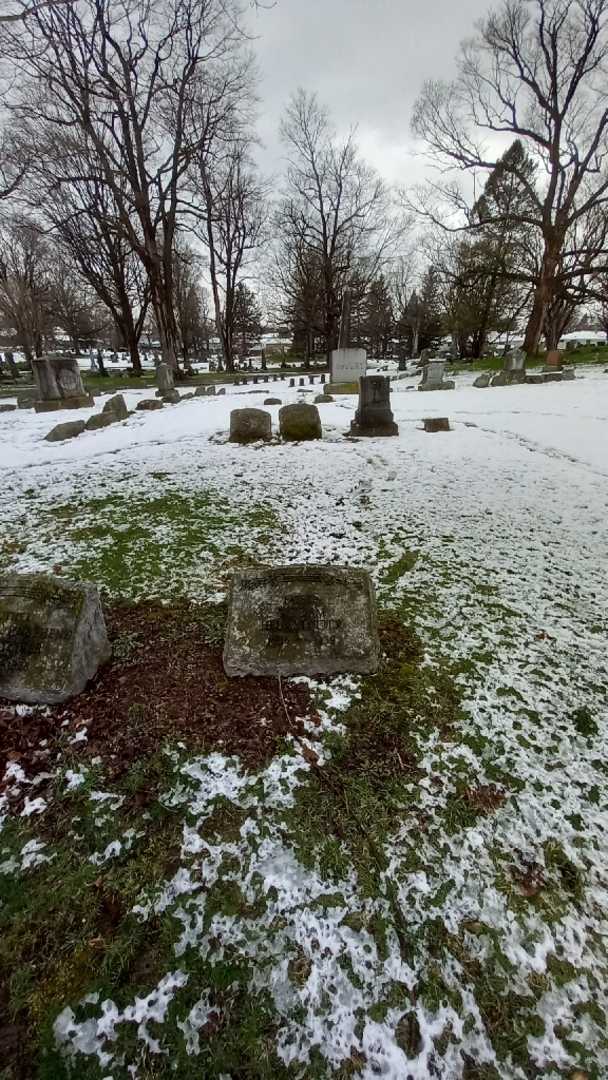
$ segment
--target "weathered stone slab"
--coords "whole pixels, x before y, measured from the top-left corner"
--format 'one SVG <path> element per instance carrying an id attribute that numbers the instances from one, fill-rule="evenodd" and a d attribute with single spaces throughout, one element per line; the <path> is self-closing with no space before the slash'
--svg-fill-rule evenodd
<path id="1" fill-rule="evenodd" d="M 367 366 L 366 350 L 355 348 L 343 348 L 330 351 L 330 383 L 358 383 L 358 379 L 366 374 Z"/>
<path id="2" fill-rule="evenodd" d="M 53 400 L 60 400 L 61 396 L 54 369 L 51 364 L 50 359 L 43 357 L 32 359 L 32 369 L 37 389 L 37 396 L 39 401 L 42 402 Z"/>
<path id="3" fill-rule="evenodd" d="M 539 385 L 544 383 L 544 376 L 542 372 L 534 372 L 526 374 L 526 384 Z"/>
<path id="4" fill-rule="evenodd" d="M 71 399 L 81 399 L 87 396 L 77 359 L 73 357 L 57 357 L 51 359 L 50 363 L 54 371 L 56 381 L 61 397 L 66 400 Z"/>
<path id="5" fill-rule="evenodd" d="M 142 399 L 136 406 L 136 411 L 152 411 L 164 408 L 162 400 L 152 399 Z"/>
<path id="6" fill-rule="evenodd" d="M 269 397 L 264 400 L 264 405 L 282 405 L 282 400 L 277 398 Z"/>
<path id="7" fill-rule="evenodd" d="M 88 419 L 85 425 L 85 430 L 99 430 L 119 421 L 120 417 L 119 417 L 111 411 L 106 412 L 102 412 L 95 414 Z"/>
<path id="8" fill-rule="evenodd" d="M 473 383 L 473 387 L 478 388 L 487 388 L 490 386 L 491 376 L 489 373 L 483 373 L 475 379 Z"/>
<path id="9" fill-rule="evenodd" d="M 234 573 L 230 590 L 228 623 L 224 655 L 224 666 L 228 675 L 315 675 L 345 672 L 372 673 L 378 669 L 380 655 L 374 588 L 369 574 L 365 570 L 314 565 L 244 570 Z"/>
<path id="10" fill-rule="evenodd" d="M 164 403 L 169 404 L 178 404 L 181 399 L 178 389 L 171 389 L 166 391 L 160 392 L 161 399 Z"/>
<path id="11" fill-rule="evenodd" d="M 230 442 L 245 444 L 262 440 L 269 441 L 272 433 L 271 414 L 259 409 L 247 408 L 234 410 L 230 413 Z"/>
<path id="12" fill-rule="evenodd" d="M 351 423 L 350 432 L 353 436 L 374 437 L 398 436 L 399 432 L 398 426 L 394 421 L 393 414 L 390 407 L 390 381 L 388 377 L 380 375 L 362 376 L 359 381 L 359 402 L 355 417 Z"/>
<path id="13" fill-rule="evenodd" d="M 82 433 L 85 429 L 85 422 L 81 420 L 68 422 L 56 425 L 45 437 L 45 440 L 51 442 L 62 441 L 76 437 Z"/>
<path id="14" fill-rule="evenodd" d="M 0 413 L 16 411 L 18 405 L 14 404 L 7 403 L 5 404 L 0 404 Z"/>
<path id="15" fill-rule="evenodd" d="M 562 381 L 570 381 L 575 380 L 576 376 L 574 368 L 567 368 L 563 367 L 562 370 Z"/>
<path id="16" fill-rule="evenodd" d="M 113 413 L 117 419 L 121 420 L 128 418 L 128 409 L 124 398 L 122 394 L 116 394 L 108 399 L 103 406 L 102 413 Z"/>
<path id="17" fill-rule="evenodd" d="M 0 697 L 32 704 L 50 704 L 63 702 L 81 692 L 111 653 L 97 587 L 89 583 L 77 583 L 42 574 L 10 574 L 0 576 Z"/>
<path id="18" fill-rule="evenodd" d="M 322 438 L 322 426 L 319 412 L 314 404 L 297 403 L 281 407 L 279 411 L 279 424 L 281 437 L 289 441 L 302 441 Z"/>
<path id="19" fill-rule="evenodd" d="M 424 426 L 424 432 L 433 433 L 445 431 L 450 431 L 450 424 L 448 418 L 426 418 L 423 420 Z"/>

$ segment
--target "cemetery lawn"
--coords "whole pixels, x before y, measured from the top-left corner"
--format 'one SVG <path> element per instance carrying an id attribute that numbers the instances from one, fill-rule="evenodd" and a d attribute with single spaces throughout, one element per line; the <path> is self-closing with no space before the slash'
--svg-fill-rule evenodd
<path id="1" fill-rule="evenodd" d="M 0 707 L 0 1080 L 326 1078 L 478 1080 L 608 1077 L 608 864 L 607 467 L 608 377 L 591 368 L 574 383 L 473 390 L 464 375 L 453 392 L 392 394 L 399 439 L 345 440 L 354 399 L 321 406 L 325 438 L 319 443 L 240 448 L 225 442 L 230 410 L 262 399 L 228 390 L 225 398 L 192 400 L 55 446 L 42 442 L 49 418 L 13 413 L 0 416 L 0 467 L 5 509 L 0 525 L 0 569 L 42 569 L 95 581 L 101 588 L 114 657 L 86 691 L 66 707 Z M 377 588 L 383 660 L 377 676 L 321 680 L 227 679 L 221 664 L 228 578 L 234 567 L 262 562 L 334 562 L 369 567 Z M 428 436 L 418 422 L 427 415 L 450 415 L 452 432 Z"/>

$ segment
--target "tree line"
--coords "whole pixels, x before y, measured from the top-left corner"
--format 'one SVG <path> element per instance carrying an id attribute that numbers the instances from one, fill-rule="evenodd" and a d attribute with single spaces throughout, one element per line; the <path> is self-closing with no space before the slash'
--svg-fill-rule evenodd
<path id="1" fill-rule="evenodd" d="M 295 351 L 308 360 L 337 346 L 343 289 L 352 293 L 352 340 L 379 357 L 416 355 L 447 337 L 459 356 L 481 356 L 495 336 L 523 329 L 527 354 L 555 346 L 582 306 L 591 304 L 608 319 L 606 138 L 608 133 L 607 0 L 503 0 L 461 47 L 455 80 L 426 82 L 414 108 L 413 133 L 440 167 L 436 179 L 415 190 L 393 190 L 361 156 L 353 130 L 339 137 L 317 95 L 298 89 L 289 102 L 280 128 L 287 166 L 277 182 L 263 178 L 256 163 L 256 69 L 239 0 L 15 0 L 0 20 L 0 71 L 4 119 L 0 149 L 0 318 L 13 329 L 28 358 L 40 353 L 57 325 L 77 345 L 102 338 L 127 351 L 134 371 L 139 372 L 141 340 L 158 339 L 163 360 L 175 369 L 219 339 L 222 364 L 230 371 L 258 337 L 264 320 L 251 277 L 263 283 L 266 319 L 289 334 Z"/>

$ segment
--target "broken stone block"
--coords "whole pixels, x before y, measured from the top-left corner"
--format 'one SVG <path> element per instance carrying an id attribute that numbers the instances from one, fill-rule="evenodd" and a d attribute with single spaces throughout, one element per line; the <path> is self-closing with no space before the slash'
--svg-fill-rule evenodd
<path id="1" fill-rule="evenodd" d="M 478 388 L 486 388 L 490 386 L 491 375 L 488 373 L 483 373 L 475 379 L 473 383 L 473 387 Z"/>
<path id="2" fill-rule="evenodd" d="M 111 411 L 103 412 L 95 414 L 88 419 L 85 425 L 85 430 L 99 430 L 119 421 L 119 417 Z"/>
<path id="3" fill-rule="evenodd" d="M 262 440 L 267 442 L 271 437 L 272 431 L 271 418 L 270 414 L 259 409 L 248 408 L 233 410 L 230 415 L 230 431 L 229 442 L 244 444 Z"/>
<path id="4" fill-rule="evenodd" d="M 0 697 L 31 704 L 51 704 L 63 702 L 81 692 L 111 653 L 97 587 L 89 583 L 78 583 L 43 574 L 7 574 L 0 577 Z"/>
<path id="5" fill-rule="evenodd" d="M 45 440 L 50 442 L 61 441 L 76 437 L 82 433 L 85 429 L 85 422 L 81 420 L 68 422 L 57 425 L 45 436 Z"/>
<path id="6" fill-rule="evenodd" d="M 129 414 L 125 400 L 122 394 L 117 394 L 110 397 L 103 406 L 102 412 L 106 413 L 110 412 L 114 414 L 116 418 L 121 420 L 127 418 Z"/>
<path id="7" fill-rule="evenodd" d="M 142 399 L 136 406 L 136 411 L 152 411 L 164 408 L 163 407 L 163 402 L 160 400 L 149 398 L 151 399 Z"/>
<path id="8" fill-rule="evenodd" d="M 378 669 L 380 656 L 374 588 L 369 573 L 360 569 L 319 565 L 240 570 L 233 575 L 229 598 L 229 612 L 223 664 L 228 675 L 316 675 L 346 672 L 373 673 Z"/>
<path id="9" fill-rule="evenodd" d="M 163 391 L 159 392 L 161 398 L 164 403 L 171 404 L 178 404 L 181 400 L 179 392 L 177 389 L 169 389 L 171 390 Z"/>
<path id="10" fill-rule="evenodd" d="M 322 438 L 322 429 L 320 415 L 315 405 L 298 403 L 284 406 L 279 410 L 279 422 L 281 438 L 291 441 L 302 441 Z"/>

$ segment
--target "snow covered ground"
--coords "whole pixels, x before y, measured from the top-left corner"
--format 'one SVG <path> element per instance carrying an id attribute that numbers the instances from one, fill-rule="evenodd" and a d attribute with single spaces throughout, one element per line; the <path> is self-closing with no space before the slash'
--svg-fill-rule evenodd
<path id="1" fill-rule="evenodd" d="M 139 1076 L 140 1054 L 173 1055 L 167 1017 L 173 1008 L 194 1076 L 220 1076 L 198 1064 L 213 1007 L 204 985 L 194 1006 L 180 1013 L 180 994 L 192 978 L 185 959 L 193 952 L 220 964 L 231 949 L 248 960 L 251 994 L 268 994 L 274 1014 L 278 1059 L 297 1076 L 452 1078 L 608 1076 L 607 1006 L 608 874 L 608 655 L 608 375 L 588 368 L 571 383 L 474 390 L 471 375 L 459 376 L 455 391 L 418 394 L 407 379 L 393 385 L 392 403 L 399 438 L 355 441 L 344 437 L 357 402 L 348 396 L 320 406 L 325 438 L 316 444 L 237 447 L 226 442 L 231 408 L 261 405 L 267 393 L 288 401 L 312 400 L 312 394 L 276 386 L 227 388 L 225 397 L 192 399 L 56 445 L 43 441 L 46 431 L 75 414 L 0 414 L 0 560 L 12 569 L 88 567 L 93 578 L 127 596 L 184 594 L 218 601 L 225 592 L 229 542 L 253 559 L 366 565 L 375 577 L 380 604 L 414 620 L 431 674 L 450 665 L 463 698 L 458 730 L 448 739 L 420 730 L 418 769 L 401 782 L 404 810 L 385 839 L 377 896 L 368 896 L 353 865 L 330 887 L 321 866 L 303 867 L 284 815 L 310 777 L 310 760 L 296 742 L 256 777 L 245 773 L 236 759 L 174 757 L 174 780 L 164 799 L 184 819 L 180 866 L 158 895 L 142 896 L 136 914 L 144 923 L 163 914 L 174 928 L 174 964 L 148 996 L 121 1005 L 93 990 L 79 1005 L 67 995 L 55 1023 L 55 1038 L 66 1054 L 99 1062 L 99 1077 Z M 183 559 L 171 559 L 174 542 L 184 540 L 184 523 L 154 516 L 157 497 L 181 499 L 188 508 L 203 491 L 222 501 L 227 517 L 208 544 L 190 541 Z M 134 513 L 167 555 L 152 577 L 138 570 L 138 553 L 123 550 L 115 578 L 104 580 L 103 570 Z M 264 899 L 262 915 L 205 914 L 206 888 L 222 874 L 237 883 L 251 910 Z M 247 813 L 232 846 L 209 844 L 204 822 L 221 796 Z M 52 849 L 31 846 L 46 806 L 29 801 L 28 838 L 17 861 L 5 857 L 4 874 L 34 874 Z M 322 707 L 322 732 L 338 732 L 360 684 L 342 678 Z M 490 812 L 469 818 L 461 813 L 471 791 L 497 795 Z M 95 858 L 102 863 L 137 838 L 105 835 Z M 449 416 L 452 432 L 426 435 L 420 421 L 426 416 Z M 271 528 L 245 515 L 260 506 L 280 525 Z M 120 1049 L 119 1031 L 133 1029 L 131 1050 Z M 386 928 L 383 946 L 369 929 L 380 918 Z M 129 408 L 148 392 L 126 391 Z M 320 901 L 329 893 L 339 897 L 330 907 Z M 331 754 L 313 743 L 322 763 Z M 269 407 L 276 426 L 279 406 Z"/>

